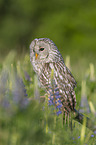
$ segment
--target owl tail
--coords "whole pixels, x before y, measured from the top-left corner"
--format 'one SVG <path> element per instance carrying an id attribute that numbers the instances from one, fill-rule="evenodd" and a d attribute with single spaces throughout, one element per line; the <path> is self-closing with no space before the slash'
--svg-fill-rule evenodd
<path id="1" fill-rule="evenodd" d="M 83 124 L 84 122 L 84 118 L 86 122 L 86 127 L 93 131 L 93 132 L 96 131 L 96 124 L 95 126 L 94 121 L 84 115 L 80 113 L 75 109 L 74 110 L 75 115 L 76 114 L 74 119 L 80 123 Z"/>

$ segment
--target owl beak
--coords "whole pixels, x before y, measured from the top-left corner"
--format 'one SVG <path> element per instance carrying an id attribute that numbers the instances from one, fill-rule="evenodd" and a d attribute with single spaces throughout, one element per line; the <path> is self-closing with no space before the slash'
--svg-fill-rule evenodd
<path id="1" fill-rule="evenodd" d="M 38 58 L 38 54 L 36 52 L 35 56 L 36 60 Z"/>

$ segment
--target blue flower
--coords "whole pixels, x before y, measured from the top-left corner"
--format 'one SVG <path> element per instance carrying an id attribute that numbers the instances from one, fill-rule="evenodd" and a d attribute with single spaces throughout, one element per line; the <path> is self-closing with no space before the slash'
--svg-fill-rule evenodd
<path id="1" fill-rule="evenodd" d="M 52 105 L 55 106 L 57 116 L 58 115 L 62 113 L 61 109 L 62 107 L 62 103 L 60 99 L 61 97 L 59 94 L 59 90 L 56 84 L 55 87 L 51 88 L 53 87 L 49 87 L 50 92 L 49 90 L 50 96 L 48 99 L 50 100 L 48 100 L 49 104 L 47 105 L 51 105 L 50 106 Z M 53 90 L 53 88 L 54 88 L 54 89 Z"/>
<path id="2" fill-rule="evenodd" d="M 30 81 L 30 77 L 28 73 L 29 72 L 24 71 L 25 79 L 25 80 Z"/>
<path id="3" fill-rule="evenodd" d="M 78 136 L 78 140 L 80 137 L 81 136 Z"/>
<path id="4" fill-rule="evenodd" d="M 52 100 L 47 101 L 50 103 L 47 105 L 51 105 L 49 106 L 54 105 L 53 101 Z"/>
<path id="5" fill-rule="evenodd" d="M 23 98 L 22 102 L 20 107 L 22 108 L 26 108 L 28 106 L 29 102 L 28 98 Z"/>
<path id="6" fill-rule="evenodd" d="M 61 98 L 61 96 L 59 95 L 54 97 L 57 99 Z"/>
<path id="7" fill-rule="evenodd" d="M 55 99 L 53 97 L 49 97 L 49 99 L 53 101 Z"/>
<path id="8" fill-rule="evenodd" d="M 55 92 L 58 91 L 59 93 L 59 90 L 56 84 L 55 87 Z"/>
<path id="9" fill-rule="evenodd" d="M 17 105 L 21 108 L 25 108 L 29 103 L 29 101 L 27 97 L 26 98 L 27 94 L 26 91 L 25 86 L 22 79 L 16 74 L 14 76 L 14 80 L 12 82 L 12 89 L 13 103 L 15 105 Z"/>
<path id="10" fill-rule="evenodd" d="M 60 95 L 59 94 L 59 91 L 58 90 L 57 92 L 53 94 L 56 96 Z"/>
<path id="11" fill-rule="evenodd" d="M 61 103 L 61 100 L 58 100 L 59 103 Z"/>
<path id="12" fill-rule="evenodd" d="M 96 134 L 96 130 L 95 129 L 94 134 Z"/>
<path id="13" fill-rule="evenodd" d="M 59 105 L 55 107 L 60 108 L 62 107 L 62 104 Z"/>
<path id="14" fill-rule="evenodd" d="M 9 100 L 6 98 L 5 97 L 2 101 L 2 106 L 5 108 L 9 108 L 10 106 Z"/>
<path id="15" fill-rule="evenodd" d="M 91 136 L 92 137 L 94 137 L 93 133 Z"/>
<path id="16" fill-rule="evenodd" d="M 59 110 L 59 111 L 55 113 L 58 115 L 62 114 L 62 111 Z"/>

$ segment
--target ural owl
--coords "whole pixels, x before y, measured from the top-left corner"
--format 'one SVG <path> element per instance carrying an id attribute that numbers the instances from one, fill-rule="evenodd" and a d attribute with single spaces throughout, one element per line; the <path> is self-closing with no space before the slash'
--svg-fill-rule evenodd
<path id="1" fill-rule="evenodd" d="M 75 112 L 75 114 L 76 114 L 74 119 L 81 123 L 82 124 L 85 117 L 86 119 L 86 127 L 87 127 L 93 131 L 96 130 L 96 128 L 93 121 L 92 121 L 87 117 L 82 114 L 81 114 L 75 109 L 76 103 L 76 98 L 74 88 L 76 86 L 76 82 L 70 71 L 66 66 L 64 62 L 63 58 L 61 54 L 56 46 L 53 41 L 47 38 L 38 38 L 40 39 L 35 39 L 31 42 L 30 49 L 30 60 L 33 66 L 33 68 L 37 75 L 41 85 L 41 87 L 45 88 L 47 92 L 49 95 L 49 102 L 51 97 L 50 96 L 54 95 L 54 94 L 50 94 L 50 86 L 52 90 L 52 79 L 54 84 L 54 90 L 56 91 L 53 91 L 55 94 L 55 98 L 56 96 L 58 101 L 56 103 L 56 98 L 55 101 L 56 105 L 60 110 L 62 112 L 66 114 L 64 115 L 68 114 L 68 117 L 71 111 Z M 51 77 L 51 73 L 53 69 L 53 77 Z M 57 104 L 59 103 L 60 105 Z"/>
<path id="2" fill-rule="evenodd" d="M 62 104 L 62 106 L 61 110 L 67 113 L 71 112 L 69 111 L 74 111 L 76 104 L 76 98 L 74 90 L 75 85 L 76 87 L 76 82 L 74 78 L 69 70 L 66 66 L 64 62 L 63 58 L 61 54 L 56 46 L 53 42 L 53 41 L 47 38 L 38 38 L 40 39 L 35 39 L 31 42 L 30 49 L 30 60 L 33 66 L 33 68 L 37 75 L 41 85 L 41 87 L 45 88 L 48 93 L 49 93 L 50 88 L 51 84 L 51 71 L 54 70 L 53 80 L 54 80 L 55 85 L 58 89 L 59 90 L 60 100 Z"/>

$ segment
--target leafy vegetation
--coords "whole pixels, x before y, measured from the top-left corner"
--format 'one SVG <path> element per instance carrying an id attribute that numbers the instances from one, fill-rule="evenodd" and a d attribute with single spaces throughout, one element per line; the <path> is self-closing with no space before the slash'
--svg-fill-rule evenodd
<path id="1" fill-rule="evenodd" d="M 41 0 L 15 0 L 17 1 L 9 0 L 0 0 L 0 145 L 22 145 L 20 144 L 29 145 L 48 145 L 63 145 L 72 144 L 81 145 L 85 144 L 90 145 L 96 145 L 96 132 L 93 132 L 87 128 L 77 122 L 73 120 L 72 123 L 72 130 L 68 127 L 68 123 L 63 125 L 62 124 L 62 114 L 58 115 L 54 115 L 54 106 L 49 107 L 47 97 L 44 103 L 40 98 L 40 96 L 45 94 L 45 91 L 39 88 L 37 84 L 37 79 L 30 62 L 29 53 L 29 46 L 31 42 L 34 38 L 45 37 L 52 39 L 57 46 L 61 53 L 64 58 L 66 64 L 70 69 L 77 82 L 77 87 L 75 90 L 77 98 L 77 103 L 76 108 L 79 112 L 83 113 L 94 121 L 96 125 L 96 61 L 96 1 L 94 0 L 66 0 L 58 0 L 47 0 L 49 1 Z M 86 124 L 86 120 L 84 120 L 84 124 Z"/>
<path id="2" fill-rule="evenodd" d="M 49 0 L 48 2 L 43 0 L 39 1 L 40 0 L 20 0 L 22 1 L 17 0 L 15 1 L 11 0 L 5 1 L 7 0 L 1 0 L 0 3 L 0 51 L 3 53 L 8 52 L 9 49 L 15 49 L 21 52 L 24 50 L 28 51 L 29 45 L 32 40 L 36 37 L 47 37 L 51 39 L 55 42 L 58 47 L 63 53 L 66 57 L 66 54 L 72 55 L 72 61 L 79 61 L 78 59 L 78 55 L 81 57 L 86 56 L 90 59 L 94 60 L 96 56 L 95 50 L 96 46 L 95 39 L 96 41 L 96 18 L 95 20 L 96 14 L 96 1 L 94 0 L 86 0 L 88 1 L 80 0 L 72 0 L 64 1 L 60 0 L 60 1 Z"/>
<path id="3" fill-rule="evenodd" d="M 32 68 L 30 61 L 29 54 L 25 54 L 24 60 L 18 61 L 15 60 L 16 54 L 13 50 L 8 55 L 5 60 L 0 66 L 0 135 L 1 137 L 0 144 L 5 145 L 5 144 L 16 145 L 22 145 L 20 144 L 29 145 L 35 145 L 33 144 L 42 145 L 46 144 L 58 145 L 79 144 L 84 145 L 82 144 L 87 144 L 91 145 L 96 143 L 96 132 L 93 132 L 84 126 L 73 120 L 72 123 L 72 131 L 68 125 L 68 123 L 63 125 L 62 122 L 62 114 L 58 115 L 54 115 L 54 106 L 48 106 L 48 104 L 47 95 L 45 102 L 42 103 L 42 100 L 40 100 L 40 95 L 45 93 L 44 91 L 37 87 L 37 80 Z M 96 92 L 96 83 L 95 78 L 96 80 L 94 69 L 94 65 L 92 63 L 93 67 L 90 67 L 85 78 L 85 79 L 79 87 L 78 86 L 76 90 L 77 98 L 77 106 L 76 108 L 80 111 L 84 113 L 89 117 L 94 120 L 94 123 L 96 123 L 96 108 L 94 108 L 96 104 L 96 96 L 95 98 Z M 84 124 L 86 124 L 86 120 L 85 119 Z"/>

